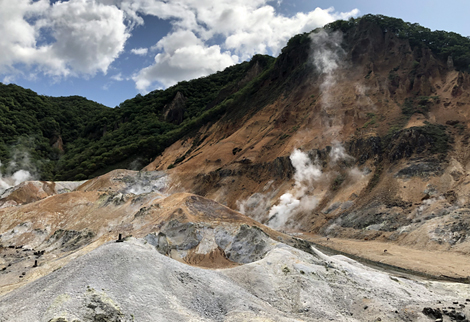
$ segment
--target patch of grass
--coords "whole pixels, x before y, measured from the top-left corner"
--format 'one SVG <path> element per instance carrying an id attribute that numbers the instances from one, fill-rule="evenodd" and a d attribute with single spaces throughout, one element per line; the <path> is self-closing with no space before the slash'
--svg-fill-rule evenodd
<path id="1" fill-rule="evenodd" d="M 403 128 L 407 123 L 409 119 L 409 118 L 403 115 L 397 119 L 392 123 L 389 123 L 387 124 L 391 125 L 389 129 L 385 138 L 386 141 L 388 139 L 386 138 L 391 138 L 392 135 L 399 131 L 403 129 Z"/>
<path id="2" fill-rule="evenodd" d="M 292 128 L 290 131 L 292 133 L 297 131 L 297 130 L 301 127 L 297 125 L 293 127 Z"/>
<path id="3" fill-rule="evenodd" d="M 455 124 L 454 127 L 455 128 L 461 132 L 465 130 L 466 128 L 466 126 L 461 123 L 457 123 L 459 124 Z"/>
<path id="4" fill-rule="evenodd" d="M 373 113 L 367 113 L 367 117 L 369 118 L 369 121 L 364 124 L 363 127 L 364 129 L 368 127 L 369 125 L 373 125 L 376 124 L 376 115 Z"/>
<path id="5" fill-rule="evenodd" d="M 347 178 L 344 175 L 340 174 L 334 179 L 334 180 L 331 186 L 331 190 L 334 191 L 338 190 L 339 188 L 345 180 Z"/>
<path id="6" fill-rule="evenodd" d="M 432 124 L 428 122 L 425 122 L 425 126 L 421 127 L 421 131 L 427 136 L 433 137 L 434 144 L 430 148 L 430 152 L 437 153 L 446 154 L 449 148 L 450 148 L 449 144 L 450 138 L 447 133 L 445 125 L 436 124 Z"/>
<path id="7" fill-rule="evenodd" d="M 186 155 L 184 155 L 175 159 L 174 164 L 175 165 L 182 162 L 185 159 Z"/>
<path id="8" fill-rule="evenodd" d="M 437 103 L 439 100 L 439 96 L 417 96 L 419 97 L 405 99 L 405 101 L 402 107 L 402 113 L 408 117 L 410 117 L 415 114 L 418 113 L 425 115 L 428 113 L 433 104 Z"/>

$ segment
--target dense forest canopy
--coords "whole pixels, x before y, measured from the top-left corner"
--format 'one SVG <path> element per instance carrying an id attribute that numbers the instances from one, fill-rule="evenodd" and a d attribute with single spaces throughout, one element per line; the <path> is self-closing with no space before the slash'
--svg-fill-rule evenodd
<path id="1" fill-rule="evenodd" d="M 309 41 L 308 32 L 292 37 L 278 58 L 256 54 L 250 61 L 229 67 L 223 71 L 194 80 L 181 82 L 165 90 L 158 90 L 125 101 L 113 109 L 78 96 L 56 98 L 38 95 L 33 91 L 14 85 L 0 85 L 0 169 L 3 174 L 10 173 L 21 168 L 38 173 L 40 179 L 56 180 L 85 179 L 117 168 L 142 167 L 177 140 L 194 133 L 203 125 L 218 120 L 222 116 L 234 118 L 244 115 L 258 103 L 263 104 L 284 92 L 295 88 L 296 80 L 308 74 L 310 70 L 304 65 L 298 67 L 292 57 L 299 57 L 299 52 L 309 52 Z M 337 21 L 324 26 L 328 30 L 339 30 L 346 32 L 364 21 L 378 24 L 384 32 L 392 32 L 401 38 L 408 39 L 411 46 L 425 46 L 430 48 L 436 56 L 445 62 L 451 55 L 456 69 L 470 72 L 470 39 L 452 32 L 436 31 L 398 19 L 379 15 L 366 15 L 355 19 Z M 263 91 L 261 84 L 269 82 L 271 87 Z M 247 77 L 253 69 L 257 71 L 255 76 Z"/>
<path id="2" fill-rule="evenodd" d="M 2 172 L 12 172 L 20 168 L 39 173 L 41 179 L 83 179 L 116 167 L 128 167 L 131 163 L 138 168 L 160 153 L 172 143 L 204 124 L 216 119 L 230 107 L 232 102 L 242 91 L 237 86 L 247 87 L 254 82 L 243 84 L 243 79 L 250 68 L 257 63 L 262 69 L 270 69 L 275 59 L 268 56 L 256 55 L 251 61 L 232 66 L 215 74 L 190 81 L 184 81 L 165 90 L 156 90 L 144 96 L 139 95 L 122 103 L 113 109 L 77 96 L 56 98 L 38 95 L 34 92 L 15 85 L 0 85 L 0 126 L 2 130 L 0 141 L 0 160 L 2 164 Z M 184 112 L 181 123 L 165 119 L 165 111 L 178 94 L 184 98 Z"/>
<path id="3" fill-rule="evenodd" d="M 0 159 L 3 169 L 2 173 L 15 171 L 19 168 L 41 173 L 44 178 L 52 178 L 55 165 L 62 153 L 60 144 L 56 144 L 60 137 L 63 142 L 72 142 L 78 139 L 88 123 L 95 115 L 110 109 L 105 106 L 78 96 L 66 97 L 51 97 L 38 95 L 32 91 L 12 84 L 8 85 L 0 84 L 0 126 L 2 135 L 0 137 Z"/>

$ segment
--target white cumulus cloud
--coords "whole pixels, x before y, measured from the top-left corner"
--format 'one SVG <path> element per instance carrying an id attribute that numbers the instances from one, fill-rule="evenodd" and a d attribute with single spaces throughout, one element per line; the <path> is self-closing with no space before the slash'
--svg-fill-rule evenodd
<path id="1" fill-rule="evenodd" d="M 57 76 L 78 75 L 93 75 L 99 71 L 106 73 L 110 65 L 119 55 L 123 51 L 125 42 L 130 35 L 124 23 L 124 13 L 116 7 L 101 4 L 94 1 L 82 0 L 73 0 L 58 2 L 52 5 L 46 0 L 40 0 L 35 2 L 28 0 L 0 0 L 0 52 L 0 73 L 19 73 L 20 69 L 14 68 L 19 65 L 25 65 L 31 70 L 37 70 L 49 75 Z"/>
<path id="2" fill-rule="evenodd" d="M 147 55 L 148 51 L 148 48 L 134 48 L 136 49 L 132 49 L 131 52 L 132 53 L 136 55 L 143 56 Z"/>
<path id="3" fill-rule="evenodd" d="M 122 75 L 121 73 L 117 73 L 119 74 L 112 75 L 110 78 L 113 80 L 117 81 L 121 81 L 125 80 Z"/>
<path id="4" fill-rule="evenodd" d="M 170 86 L 179 81 L 204 76 L 245 60 L 258 53 L 277 55 L 290 37 L 298 33 L 309 31 L 337 19 L 346 19 L 359 14 L 357 9 L 342 13 L 331 8 L 314 10 L 288 17 L 275 10 L 281 1 L 267 0 L 79 0 L 58 1 L 53 4 L 48 0 L 0 0 L 0 74 L 9 81 L 16 75 L 37 75 L 41 73 L 55 77 L 73 76 L 86 77 L 94 76 L 98 72 L 107 73 L 111 65 L 123 51 L 127 40 L 133 32 L 138 33 L 136 26 L 145 24 L 145 16 L 154 16 L 171 23 L 172 30 L 151 48 L 136 48 L 129 50 L 132 54 L 145 56 L 152 52 L 155 60 L 151 65 L 142 67 L 132 77 L 138 90 L 144 92 L 156 86 Z"/>
<path id="5" fill-rule="evenodd" d="M 166 86 L 170 86 L 181 80 L 187 79 L 191 79 L 207 75 L 215 72 L 238 62 L 238 57 L 232 54 L 228 51 L 222 52 L 220 46 L 216 45 L 208 46 L 191 31 L 185 30 L 179 30 L 164 37 L 157 43 L 155 48 L 162 51 L 155 56 L 155 64 L 141 70 L 138 74 L 133 77 L 137 88 L 141 91 L 146 91 L 149 86 L 156 80 Z"/>

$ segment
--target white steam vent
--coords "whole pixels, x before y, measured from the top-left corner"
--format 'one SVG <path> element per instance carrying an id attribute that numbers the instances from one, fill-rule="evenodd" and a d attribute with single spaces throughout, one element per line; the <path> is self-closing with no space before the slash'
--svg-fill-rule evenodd
<path id="1" fill-rule="evenodd" d="M 272 207 L 269 213 L 268 225 L 274 229 L 278 229 L 284 226 L 290 217 L 298 212 L 313 209 L 317 206 L 318 202 L 317 198 L 313 195 L 314 183 L 322 177 L 322 172 L 320 166 L 312 162 L 307 154 L 297 149 L 295 149 L 290 157 L 291 162 L 295 169 L 295 176 L 294 174 L 295 183 L 294 188 L 281 196 L 279 204 Z"/>
<path id="2" fill-rule="evenodd" d="M 155 192 L 163 193 L 167 188 L 170 180 L 166 173 L 162 171 L 151 171 L 149 172 L 139 172 L 137 176 L 133 177 L 126 177 L 124 181 L 128 184 L 124 192 L 127 193 L 131 193 L 137 195 Z"/>
<path id="3" fill-rule="evenodd" d="M 269 214 L 268 226 L 277 229 L 284 228 L 290 217 L 300 212 L 304 212 L 314 210 L 317 206 L 319 202 L 318 194 L 314 194 L 315 185 L 321 180 L 331 177 L 330 173 L 323 173 L 318 162 L 313 162 L 308 155 L 300 150 L 295 149 L 290 157 L 291 162 L 295 170 L 294 178 L 295 182 L 293 189 L 284 194 L 280 198 L 279 203 L 270 209 Z M 335 142 L 329 154 L 329 166 L 334 167 L 340 162 L 354 162 L 355 159 L 347 153 L 343 145 L 339 142 Z M 360 180 L 364 177 L 364 173 L 356 166 L 348 166 L 343 171 L 350 185 Z"/>
<path id="4" fill-rule="evenodd" d="M 33 177 L 29 171 L 23 170 L 19 170 L 10 175 L 3 176 L 1 172 L 0 173 L 0 196 L 1 198 L 5 191 L 12 187 L 20 184 L 26 181 L 33 179 Z M 0 168 L 2 164 L 0 160 Z"/>

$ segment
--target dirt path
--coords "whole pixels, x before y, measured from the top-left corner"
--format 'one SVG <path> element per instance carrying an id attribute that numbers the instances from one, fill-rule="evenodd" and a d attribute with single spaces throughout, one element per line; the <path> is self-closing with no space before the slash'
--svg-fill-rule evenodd
<path id="1" fill-rule="evenodd" d="M 414 271 L 435 276 L 439 276 L 470 280 L 470 256 L 468 256 L 452 252 L 424 251 L 396 245 L 389 243 L 373 241 L 362 241 L 347 239 L 331 238 L 315 235 L 303 234 L 298 237 L 338 251 L 360 257 L 365 259 Z"/>

